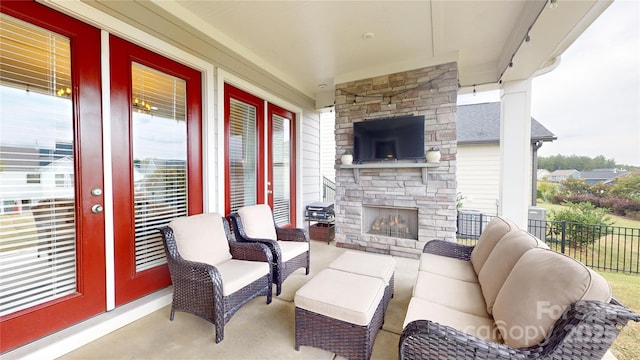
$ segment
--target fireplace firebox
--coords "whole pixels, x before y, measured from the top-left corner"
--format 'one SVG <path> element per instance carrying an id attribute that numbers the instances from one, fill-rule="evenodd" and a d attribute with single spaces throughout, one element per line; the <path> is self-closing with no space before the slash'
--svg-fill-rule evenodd
<path id="1" fill-rule="evenodd" d="M 363 234 L 384 236 L 407 239 L 418 240 L 418 210 L 414 208 L 386 207 L 376 206 L 363 206 L 363 218 L 362 230 Z"/>

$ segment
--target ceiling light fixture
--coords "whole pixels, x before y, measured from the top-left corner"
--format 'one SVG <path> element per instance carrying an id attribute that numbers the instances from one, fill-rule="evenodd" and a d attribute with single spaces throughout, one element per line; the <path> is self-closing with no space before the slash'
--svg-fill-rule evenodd
<path id="1" fill-rule="evenodd" d="M 375 35 L 373 35 L 375 34 L 371 32 L 367 32 L 362 34 L 362 39 L 367 40 L 373 39 Z"/>
<path id="2" fill-rule="evenodd" d="M 327 84 L 322 83 L 324 84 L 320 84 L 319 83 L 318 88 L 322 89 L 325 89 L 327 86 Z"/>
<path id="3" fill-rule="evenodd" d="M 558 7 L 558 0 L 550 0 L 549 3 L 549 7 L 550 9 L 554 9 Z"/>

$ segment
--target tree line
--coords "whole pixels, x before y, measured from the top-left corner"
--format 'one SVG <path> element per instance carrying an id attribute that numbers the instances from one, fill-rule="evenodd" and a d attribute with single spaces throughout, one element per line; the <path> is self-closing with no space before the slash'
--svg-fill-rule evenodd
<path id="1" fill-rule="evenodd" d="M 569 155 L 571 156 L 559 155 L 552 155 L 554 156 L 542 157 L 538 157 L 538 169 L 545 169 L 551 171 L 566 169 L 574 169 L 580 171 L 589 171 L 602 168 L 630 168 L 627 166 L 616 164 L 615 159 L 607 159 L 602 154 L 592 158 L 587 156 Z"/>

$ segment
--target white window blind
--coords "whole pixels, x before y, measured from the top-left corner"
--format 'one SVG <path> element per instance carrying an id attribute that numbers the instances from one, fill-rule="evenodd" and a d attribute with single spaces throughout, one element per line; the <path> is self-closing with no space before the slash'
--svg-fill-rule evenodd
<path id="1" fill-rule="evenodd" d="M 290 174 L 291 170 L 290 165 L 290 120 L 281 116 L 274 114 L 272 117 L 272 152 L 273 174 L 273 207 L 274 219 L 277 225 L 291 224 L 290 215 Z"/>
<path id="2" fill-rule="evenodd" d="M 240 208 L 244 206 L 256 204 L 257 199 L 256 195 L 257 179 L 257 161 L 256 136 L 257 109 L 253 106 L 232 98 L 230 101 L 230 114 L 229 118 L 230 126 L 229 144 L 230 174 L 230 194 L 231 212 L 235 212 Z"/>
<path id="3" fill-rule="evenodd" d="M 4 205 L 0 210 L 0 317 L 76 292 L 76 247 L 74 183 L 73 118 L 71 94 L 71 67 L 69 39 L 0 13 L 0 202 Z M 63 181 L 59 187 L 60 175 Z"/>
<path id="4" fill-rule="evenodd" d="M 136 63 L 132 63 L 132 114 L 133 160 L 134 188 L 136 271 L 142 271 L 166 263 L 162 239 L 158 229 L 166 225 L 174 218 L 187 215 L 187 139 L 186 116 L 186 81 Z"/>

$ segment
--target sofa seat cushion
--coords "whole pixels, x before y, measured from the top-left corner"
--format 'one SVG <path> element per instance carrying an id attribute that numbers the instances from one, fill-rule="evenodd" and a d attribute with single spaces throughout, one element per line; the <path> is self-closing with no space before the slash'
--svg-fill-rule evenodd
<path id="1" fill-rule="evenodd" d="M 403 328 L 407 326 L 410 322 L 417 320 L 429 320 L 461 331 L 467 334 L 481 338 L 496 343 L 502 343 L 499 332 L 491 318 L 476 315 L 456 310 L 446 306 L 428 301 L 414 296 L 410 301 L 404 323 Z"/>
<path id="2" fill-rule="evenodd" d="M 418 270 L 435 274 L 455 279 L 474 283 L 478 283 L 478 279 L 472 264 L 470 261 L 433 254 L 427 253 L 422 253 L 420 258 Z"/>
<path id="3" fill-rule="evenodd" d="M 484 317 L 489 317 L 486 310 L 486 306 L 481 289 L 479 284 L 455 279 L 427 272 L 419 271 L 413 291 L 413 296 L 427 301 L 445 306 L 458 311 Z"/>
<path id="4" fill-rule="evenodd" d="M 385 285 L 388 285 L 395 271 L 395 259 L 389 255 L 374 254 L 357 251 L 346 251 L 328 265 L 329 268 L 358 274 L 371 276 L 379 278 L 385 282 Z"/>
<path id="5" fill-rule="evenodd" d="M 216 265 L 232 258 L 223 223 L 223 217 L 217 213 L 207 213 L 178 218 L 170 222 L 169 226 L 173 231 L 179 254 L 185 260 L 203 263 L 211 265 Z"/>
<path id="6" fill-rule="evenodd" d="M 493 316 L 506 344 L 515 348 L 521 348 L 535 345 L 543 341 L 549 332 L 568 306 L 580 300 L 595 300 L 605 302 L 609 302 L 611 298 L 611 290 L 607 281 L 598 274 L 589 269 L 583 264 L 574 259 L 547 249 L 535 248 L 524 253 L 517 262 L 499 292 L 494 305 Z"/>
<path id="7" fill-rule="evenodd" d="M 516 224 L 509 220 L 498 216 L 496 216 L 490 221 L 482 232 L 474 248 L 471 253 L 471 260 L 476 274 L 479 274 L 481 269 L 495 246 L 504 235 L 510 231 L 518 228 Z"/>
<path id="8" fill-rule="evenodd" d="M 368 326 L 382 299 L 385 287 L 385 283 L 380 279 L 374 277 L 350 273 L 327 268 L 317 274 L 297 291 L 294 298 L 295 306 L 305 310 L 360 326 Z"/>
<path id="9" fill-rule="evenodd" d="M 270 266 L 267 262 L 263 262 L 239 260 L 232 259 L 221 263 L 216 266 L 222 278 L 223 295 L 227 296 L 232 294 L 255 281 L 265 275 L 269 274 Z"/>
<path id="10" fill-rule="evenodd" d="M 253 205 L 242 207 L 237 211 L 241 219 L 243 228 L 247 236 L 251 238 L 264 239 L 277 240 L 276 230 L 271 209 L 268 204 L 259 204 L 257 205 Z"/>
<path id="11" fill-rule="evenodd" d="M 521 229 L 516 229 L 507 233 L 496 245 L 478 275 L 478 278 L 487 307 L 487 312 L 491 315 L 497 295 L 516 263 L 525 252 L 536 247 L 548 248 L 548 246 L 526 231 Z"/>
<path id="12" fill-rule="evenodd" d="M 308 251 L 309 251 L 309 242 L 289 241 L 277 241 L 280 248 L 283 263 L 288 261 L 295 257 Z"/>

